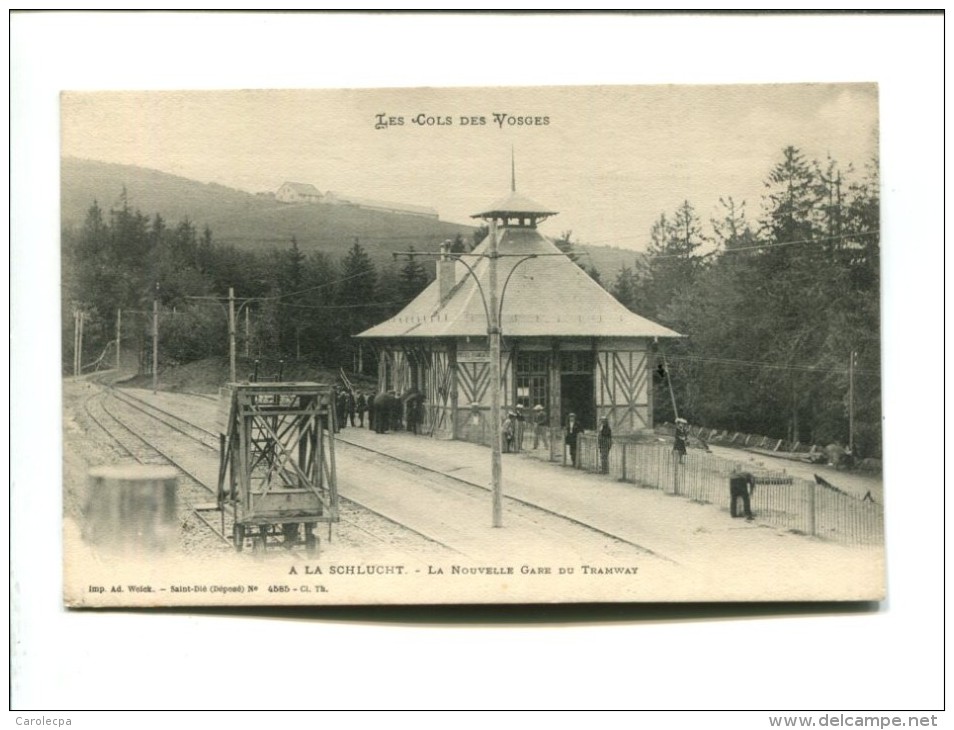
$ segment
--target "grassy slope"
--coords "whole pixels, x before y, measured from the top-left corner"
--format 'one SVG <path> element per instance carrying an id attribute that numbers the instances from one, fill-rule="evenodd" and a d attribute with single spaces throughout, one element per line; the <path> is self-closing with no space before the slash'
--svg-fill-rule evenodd
<path id="1" fill-rule="evenodd" d="M 377 264 L 392 263 L 392 252 L 407 250 L 412 244 L 416 250 L 436 251 L 441 241 L 460 233 L 470 243 L 474 227 L 420 217 L 357 209 L 348 206 L 288 204 L 215 184 L 207 184 L 149 169 L 64 157 L 61 168 L 61 217 L 64 226 L 81 226 L 94 199 L 105 212 L 119 205 L 121 192 L 125 187 L 130 206 L 151 217 L 159 212 L 170 227 L 187 217 L 200 229 L 210 226 L 215 241 L 245 248 L 284 246 L 295 236 L 302 251 L 320 250 L 337 257 L 342 256 L 357 237 Z M 607 246 L 579 246 L 578 250 L 590 252 L 582 261 L 599 269 L 606 287 L 611 287 L 621 265 L 633 266 L 637 253 Z M 429 201 L 414 201 L 425 206 Z"/>

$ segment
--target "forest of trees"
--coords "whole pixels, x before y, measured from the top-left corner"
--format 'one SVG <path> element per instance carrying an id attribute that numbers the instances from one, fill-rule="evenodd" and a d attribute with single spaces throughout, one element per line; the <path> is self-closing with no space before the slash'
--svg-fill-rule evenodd
<path id="1" fill-rule="evenodd" d="M 286 246 L 252 251 L 216 244 L 208 227 L 200 231 L 187 219 L 170 226 L 159 214 L 151 218 L 130 207 L 122 195 L 118 207 L 105 213 L 94 201 L 81 228 L 62 231 L 62 303 L 63 371 L 72 373 L 74 310 L 85 312 L 83 362 L 92 363 L 114 341 L 117 313 L 121 308 L 124 342 L 135 341 L 141 352 L 151 353 L 151 318 L 154 298 L 158 299 L 160 315 L 160 367 L 228 353 L 227 292 L 234 288 L 237 310 L 237 339 L 240 355 L 246 349 L 245 314 L 249 313 L 249 355 L 267 360 L 294 359 L 335 367 L 352 363 L 355 346 L 351 336 L 396 313 L 429 283 L 427 260 L 423 256 L 399 261 L 388 267 L 375 266 L 357 238 L 339 261 L 319 251 L 304 255 L 293 236 Z"/>
<path id="2" fill-rule="evenodd" d="M 767 174 L 760 213 L 750 219 L 745 202 L 719 198 L 720 214 L 706 225 L 689 201 L 661 215 L 648 233 L 647 255 L 601 281 L 623 305 L 686 336 L 661 343 L 655 390 L 656 422 L 673 419 L 672 397 L 683 415 L 698 424 L 814 443 L 848 440 L 849 357 L 854 353 L 855 445 L 861 456 L 881 456 L 879 186 L 876 160 L 860 173 L 831 161 L 808 161 L 798 149 L 789 146 Z M 338 260 L 320 251 L 305 255 L 293 237 L 286 246 L 252 251 L 216 244 L 208 227 L 200 230 L 189 219 L 172 223 L 130 208 L 124 194 L 115 208 L 106 212 L 93 202 L 81 228 L 62 230 L 63 372 L 73 372 L 73 310 L 85 311 L 83 362 L 93 362 L 115 337 L 117 310 L 123 309 L 123 330 L 148 349 L 153 299 L 160 301 L 160 366 L 228 353 L 224 298 L 231 286 L 240 302 L 253 298 L 238 317 L 239 349 L 245 348 L 245 310 L 250 312 L 250 353 L 253 357 L 297 359 L 330 366 L 351 365 L 356 345 L 351 336 L 396 313 L 425 287 L 433 273 L 432 257 L 406 256 L 388 266 L 375 266 L 359 241 L 341 242 L 348 252 Z M 472 242 L 455 241 L 454 250 L 469 248 L 487 232 L 480 229 Z M 566 231 L 557 243 L 572 255 L 571 232 Z M 578 262 L 599 282 L 601 273 Z"/>
<path id="3" fill-rule="evenodd" d="M 619 301 L 634 311 L 686 335 L 685 339 L 660 344 L 662 368 L 656 371 L 656 422 L 673 419 L 669 382 L 680 414 L 697 424 L 823 445 L 834 441 L 848 443 L 849 359 L 854 352 L 854 441 L 858 455 L 879 457 L 881 452 L 879 189 L 877 160 L 859 175 L 829 159 L 823 163 L 808 161 L 798 149 L 789 146 L 768 174 L 759 217 L 750 220 L 744 203 L 720 198 L 720 215 L 706 227 L 688 200 L 671 213 L 661 215 L 653 225 L 646 257 L 619 271 L 609 288 Z"/>

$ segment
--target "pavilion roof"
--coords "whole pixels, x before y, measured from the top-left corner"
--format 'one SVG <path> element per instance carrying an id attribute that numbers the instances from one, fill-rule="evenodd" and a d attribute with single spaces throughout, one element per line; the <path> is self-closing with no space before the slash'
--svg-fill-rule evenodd
<path id="1" fill-rule="evenodd" d="M 498 301 L 502 298 L 500 329 L 505 337 L 557 336 L 562 337 L 682 337 L 678 333 L 630 311 L 533 227 L 502 227 L 497 229 L 499 259 L 497 276 Z M 473 252 L 461 255 L 454 266 L 455 285 L 444 301 L 440 299 L 439 283 L 436 279 L 395 316 L 359 334 L 363 338 L 431 338 L 487 335 L 487 316 L 481 296 L 489 288 L 488 259 L 480 255 L 489 252 L 488 236 Z M 468 264 L 480 283 L 479 287 L 468 271 Z M 516 213 L 511 207 L 507 212 Z"/>

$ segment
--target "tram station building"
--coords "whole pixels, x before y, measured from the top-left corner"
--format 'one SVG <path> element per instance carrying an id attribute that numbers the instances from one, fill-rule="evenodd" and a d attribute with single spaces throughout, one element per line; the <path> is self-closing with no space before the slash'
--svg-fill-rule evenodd
<path id="1" fill-rule="evenodd" d="M 607 417 L 616 436 L 653 428 L 653 353 L 658 339 L 680 337 L 678 333 L 631 312 L 537 230 L 537 224 L 556 213 L 515 191 L 472 217 L 488 221 L 497 238 L 497 296 L 501 335 L 501 402 L 504 414 L 519 404 L 527 411 L 541 405 L 552 427 L 561 426 L 573 411 L 586 429 L 594 429 L 601 417 Z M 379 358 L 378 389 L 402 394 L 416 388 L 424 397 L 422 433 L 488 444 L 492 433 L 488 324 L 490 235 L 469 254 L 450 254 L 442 248 L 435 280 L 397 315 L 357 335 L 360 340 L 375 343 Z"/>

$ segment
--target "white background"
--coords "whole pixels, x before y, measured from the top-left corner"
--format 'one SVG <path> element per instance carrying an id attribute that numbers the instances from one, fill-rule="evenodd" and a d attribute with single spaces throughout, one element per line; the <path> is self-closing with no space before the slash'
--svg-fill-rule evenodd
<path id="1" fill-rule="evenodd" d="M 11 17 L 11 579 L 12 703 L 18 716 L 64 716 L 54 710 L 177 708 L 613 708 L 856 712 L 862 710 L 930 711 L 941 708 L 943 691 L 943 292 L 943 16 L 653 16 L 16 14 Z M 277 88 L 548 84 L 751 83 L 872 80 L 880 83 L 882 144 L 885 469 L 889 600 L 871 607 L 800 606 L 539 608 L 207 612 L 66 612 L 61 606 L 58 306 L 58 92 L 65 89 Z M 687 718 L 656 716 L 652 726 L 767 727 L 766 712 Z M 95 727 L 121 725 L 121 717 L 97 717 Z M 430 724 L 444 728 L 451 720 L 431 718 Z"/>

